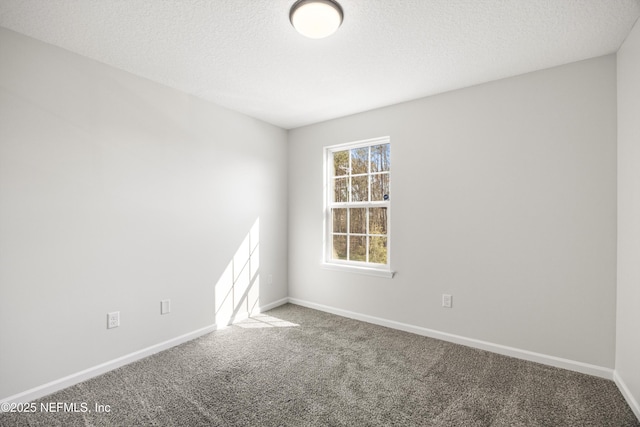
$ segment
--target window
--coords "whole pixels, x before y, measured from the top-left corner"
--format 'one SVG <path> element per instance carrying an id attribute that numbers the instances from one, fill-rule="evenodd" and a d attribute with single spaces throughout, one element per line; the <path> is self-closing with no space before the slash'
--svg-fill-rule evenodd
<path id="1" fill-rule="evenodd" d="M 390 141 L 388 137 L 370 140 L 325 147 L 325 174 L 326 178 L 325 205 L 325 266 L 333 267 L 392 277 L 390 266 L 390 232 L 389 228 L 390 208 Z"/>

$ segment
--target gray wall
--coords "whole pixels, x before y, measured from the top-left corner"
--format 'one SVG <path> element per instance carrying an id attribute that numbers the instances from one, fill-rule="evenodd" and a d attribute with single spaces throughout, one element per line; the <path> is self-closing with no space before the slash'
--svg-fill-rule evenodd
<path id="1" fill-rule="evenodd" d="M 287 297 L 286 241 L 287 227 L 287 132 L 278 128 L 9 31 L 0 28 L 0 306 L 0 399 L 215 323 L 214 288 L 238 250 L 259 218 L 259 279 L 254 276 L 258 260 L 253 261 L 251 283 L 259 287 L 260 306 Z M 106 312 L 121 312 L 121 328 L 106 330 Z M 160 316 L 160 299 L 172 299 L 172 314 Z M 255 234 L 250 248 L 257 247 Z M 273 276 L 272 285 L 264 277 Z"/>
<path id="2" fill-rule="evenodd" d="M 618 90 L 618 276 L 617 301 L 616 373 L 626 386 L 629 395 L 634 399 L 636 415 L 640 416 L 640 77 L 640 23 L 636 23 L 634 28 L 617 54 Z"/>
<path id="3" fill-rule="evenodd" d="M 616 58 L 611 55 L 477 86 L 292 130 L 289 139 L 289 297 L 334 308 L 611 369 L 614 365 L 616 264 Z M 389 135 L 392 143 L 392 268 L 398 273 L 392 280 L 322 269 L 323 175 L 322 146 Z M 441 293 L 453 294 L 453 309 L 441 308 Z"/>

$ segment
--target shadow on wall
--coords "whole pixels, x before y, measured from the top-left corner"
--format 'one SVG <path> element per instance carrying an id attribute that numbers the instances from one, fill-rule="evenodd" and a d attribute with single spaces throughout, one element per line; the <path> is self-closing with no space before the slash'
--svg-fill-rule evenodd
<path id="1" fill-rule="evenodd" d="M 242 320 L 259 311 L 260 287 L 260 280 L 259 269 L 260 265 L 259 252 L 260 247 L 259 240 L 259 217 L 254 223 L 237 250 L 235 254 L 225 269 L 215 286 L 215 322 L 220 327 L 224 327 L 236 321 Z"/>

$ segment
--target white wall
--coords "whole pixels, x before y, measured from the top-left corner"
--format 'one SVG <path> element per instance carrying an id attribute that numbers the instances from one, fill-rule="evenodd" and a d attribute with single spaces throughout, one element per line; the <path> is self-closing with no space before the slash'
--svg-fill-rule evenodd
<path id="1" fill-rule="evenodd" d="M 228 280 L 229 264 L 240 258 L 235 249 L 255 246 L 245 238 L 259 218 L 259 272 L 260 306 L 287 296 L 287 170 L 289 166 L 289 295 L 293 298 L 607 368 L 614 367 L 616 242 L 616 64 L 613 55 L 482 85 L 293 130 L 288 135 L 280 129 L 0 28 L 0 281 L 0 399 L 214 323 L 217 305 L 215 286 Z M 387 135 L 392 137 L 394 280 L 322 270 L 322 146 Z M 618 56 L 620 244 L 616 370 L 636 398 L 640 395 L 638 339 L 634 333 L 638 320 L 638 240 L 638 124 L 638 25 Z M 106 312 L 120 310 L 122 327 L 106 331 Z M 173 313 L 159 316 L 159 300 L 172 298 Z M 443 292 L 454 294 L 454 309 L 439 307 Z"/>
<path id="2" fill-rule="evenodd" d="M 609 55 L 338 119 L 289 131 L 289 297 L 317 304 L 609 369 L 614 367 L 615 329 L 616 239 L 616 56 Z M 389 135 L 392 143 L 392 268 L 397 271 L 395 279 L 385 279 L 322 269 L 322 146 Z M 442 293 L 453 294 L 453 309 L 440 307 Z"/>
<path id="3" fill-rule="evenodd" d="M 35 387 L 215 323 L 215 286 L 236 254 L 253 225 L 259 218 L 259 278 L 251 276 L 254 286 L 260 285 L 260 306 L 287 297 L 286 241 L 287 227 L 287 131 L 216 106 L 140 78 L 0 28 L 0 274 L 0 400 Z M 106 330 L 106 312 L 121 312 L 121 328 Z M 160 317 L 160 299 L 172 299 L 172 313 Z M 273 275 L 273 285 L 267 285 L 267 275 Z"/>
<path id="4" fill-rule="evenodd" d="M 634 28 L 617 54 L 618 98 L 618 266 L 617 311 L 616 370 L 617 377 L 624 385 L 626 396 L 638 417 L 640 418 L 640 77 L 640 23 L 636 23 Z"/>

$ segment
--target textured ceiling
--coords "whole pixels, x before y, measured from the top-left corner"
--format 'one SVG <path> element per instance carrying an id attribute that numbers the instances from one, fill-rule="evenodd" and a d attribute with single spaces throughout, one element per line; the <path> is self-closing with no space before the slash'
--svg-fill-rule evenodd
<path id="1" fill-rule="evenodd" d="M 16 31 L 288 129 L 454 89 L 615 52 L 640 14 L 640 0 L 339 0 L 344 10 L 344 23 L 335 35 L 321 40 L 308 39 L 295 32 L 287 19 L 292 0 L 0 0 L 0 26 Z"/>

